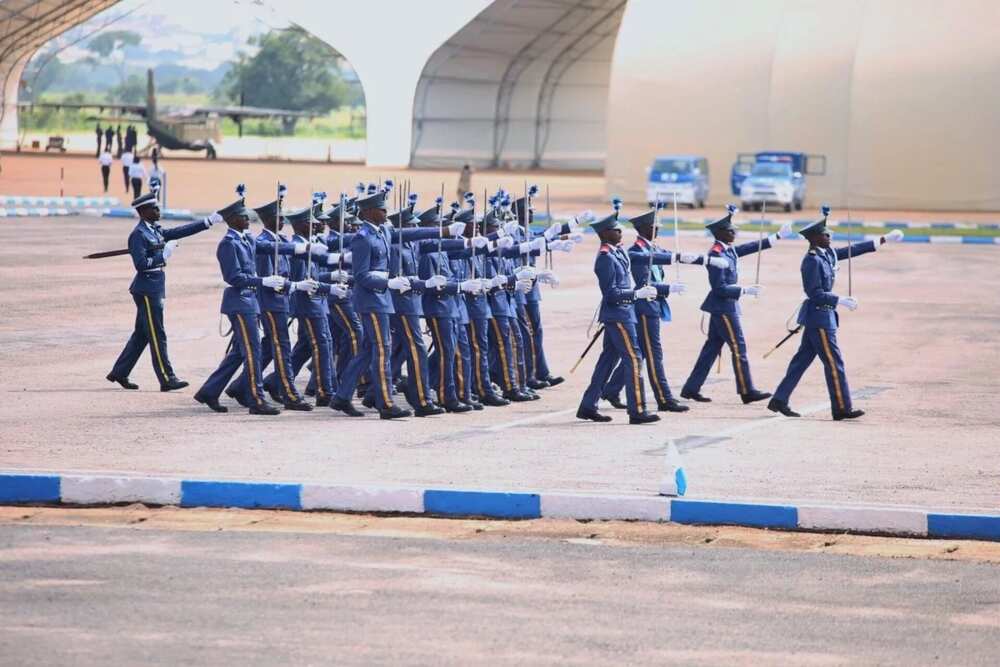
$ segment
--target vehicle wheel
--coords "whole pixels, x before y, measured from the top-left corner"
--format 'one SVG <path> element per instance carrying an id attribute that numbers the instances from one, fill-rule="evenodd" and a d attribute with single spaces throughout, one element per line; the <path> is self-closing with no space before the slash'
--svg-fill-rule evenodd
<path id="1" fill-rule="evenodd" d="M 800 200 L 795 202 L 795 210 L 800 212 L 803 208 L 803 202 Z"/>
<path id="2" fill-rule="evenodd" d="M 697 208 L 701 209 L 705 208 L 705 201 L 702 199 L 697 201 Z"/>
<path id="3" fill-rule="evenodd" d="M 784 205 L 784 212 L 789 213 L 787 212 L 791 212 L 792 208 L 792 207 L 791 203 Z"/>

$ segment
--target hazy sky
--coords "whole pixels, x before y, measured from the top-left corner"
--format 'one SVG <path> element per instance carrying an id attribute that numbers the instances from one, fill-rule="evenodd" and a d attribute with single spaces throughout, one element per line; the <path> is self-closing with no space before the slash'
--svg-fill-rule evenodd
<path id="1" fill-rule="evenodd" d="M 244 48 L 248 37 L 275 27 L 284 27 L 288 23 L 276 16 L 271 8 L 250 0 L 125 0 L 64 35 L 58 43 L 65 44 L 93 31 L 116 17 L 125 17 L 107 26 L 106 30 L 129 30 L 141 33 L 145 50 L 170 56 L 170 62 L 194 68 L 212 69 L 231 58 L 237 50 Z M 79 45 L 68 47 L 59 57 L 66 62 L 77 60 L 85 56 L 85 38 Z"/>

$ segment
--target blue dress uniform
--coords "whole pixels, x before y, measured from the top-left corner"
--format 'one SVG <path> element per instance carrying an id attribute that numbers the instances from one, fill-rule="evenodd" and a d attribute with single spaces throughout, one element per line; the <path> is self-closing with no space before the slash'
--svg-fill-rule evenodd
<path id="1" fill-rule="evenodd" d="M 701 310 L 710 314 L 710 323 L 707 337 L 695 365 L 682 389 L 682 397 L 687 398 L 698 394 L 723 346 L 728 345 L 732 352 L 732 360 L 738 393 L 745 398 L 758 393 L 753 384 L 747 354 L 747 348 L 741 326 L 738 300 L 742 294 L 742 289 L 739 285 L 739 258 L 772 247 L 771 238 L 765 238 L 762 242 L 754 241 L 735 246 L 716 241 L 708 253 L 708 257 L 722 257 L 728 261 L 727 268 L 719 268 L 711 264 L 707 267 L 711 289 L 701 306 Z M 714 231 L 726 226 L 732 227 L 731 216 L 736 211 L 733 207 L 728 215 L 707 227 Z"/>
<path id="2" fill-rule="evenodd" d="M 466 326 L 471 355 L 470 361 L 472 390 L 481 402 L 491 405 L 502 405 L 506 402 L 494 393 L 491 378 L 489 356 L 489 333 L 493 316 L 490 304 L 492 292 L 502 288 L 491 288 L 479 294 L 464 294 L 469 321 Z M 489 277 L 485 271 L 490 259 L 486 254 L 477 253 L 468 259 L 470 278 L 473 272 L 478 277 L 484 279 Z"/>
<path id="3" fill-rule="evenodd" d="M 261 351 L 258 327 L 259 308 L 256 292 L 261 286 L 261 279 L 256 273 L 255 243 L 249 236 L 229 229 L 220 241 L 216 253 L 223 278 L 227 285 L 224 291 L 220 311 L 229 317 L 234 334 L 235 344 L 196 394 L 195 399 L 201 402 L 217 402 L 224 388 L 242 364 L 247 379 L 248 393 L 247 399 L 252 412 L 267 406 L 261 375 Z"/>
<path id="4" fill-rule="evenodd" d="M 601 392 L 617 363 L 621 361 L 625 367 L 628 416 L 638 418 L 646 412 L 641 360 L 636 333 L 636 317 L 632 306 L 636 298 L 628 253 L 621 247 L 602 243 L 595 261 L 594 271 L 597 276 L 602 296 L 598 319 L 604 325 L 603 348 L 594 370 L 591 380 L 581 400 L 578 416 L 588 413 L 596 413 Z M 594 229 L 605 229 L 617 224 L 617 214 L 593 224 Z"/>
<path id="5" fill-rule="evenodd" d="M 207 219 L 171 228 L 163 228 L 155 221 L 149 222 L 142 220 L 134 227 L 128 238 L 128 249 L 136 271 L 136 275 L 129 288 L 136 306 L 136 315 L 133 332 L 106 379 L 125 385 L 128 377 L 145 348 L 149 344 L 153 369 L 163 391 L 176 387 L 178 383 L 167 352 L 167 338 L 163 323 L 163 314 L 165 294 L 165 272 L 166 260 L 163 253 L 165 243 L 187 237 L 208 229 L 212 223 Z M 131 202 L 136 210 L 151 206 L 159 208 L 154 194 L 148 193 Z"/>
<path id="6" fill-rule="evenodd" d="M 637 318 L 637 333 L 642 357 L 645 361 L 649 379 L 659 408 L 664 408 L 675 400 L 668 383 L 663 362 L 664 358 L 660 335 L 661 321 L 669 321 L 671 316 L 667 295 L 663 294 L 654 300 L 637 299 L 633 305 Z M 634 285 L 639 288 L 647 284 L 647 275 L 655 283 L 664 283 L 662 266 L 673 264 L 673 253 L 659 249 L 655 244 L 640 236 L 628 251 Z M 617 398 L 624 386 L 626 374 L 624 365 L 619 363 L 603 393 L 603 398 Z M 694 263 L 703 264 L 705 258 L 700 258 Z"/>
<path id="7" fill-rule="evenodd" d="M 363 330 L 360 318 L 354 308 L 351 288 L 345 297 L 340 297 L 332 293 L 328 296 L 329 316 L 329 324 L 333 339 L 334 351 L 336 360 L 335 369 L 339 377 L 343 375 L 350 360 L 360 353 Z M 331 251 L 340 247 L 340 237 L 339 230 L 330 230 L 324 241 Z M 345 252 L 350 250 L 354 234 L 345 232 L 343 242 Z M 336 207 L 328 216 L 334 220 L 340 214 Z M 349 270 L 351 265 L 344 263 L 344 270 Z M 330 266 L 330 270 L 340 268 L 337 266 Z M 362 384 L 366 384 L 362 376 Z"/>
<path id="8" fill-rule="evenodd" d="M 797 321 L 805 330 L 798 350 L 791 360 L 785 375 L 774 394 L 773 401 L 787 406 L 791 395 L 804 373 L 816 357 L 820 358 L 823 366 L 833 414 L 835 418 L 852 411 L 851 397 L 842 355 L 836 337 L 839 320 L 836 308 L 841 298 L 832 292 L 839 266 L 838 262 L 847 259 L 849 251 L 852 257 L 872 252 L 877 249 L 876 241 L 867 241 L 848 248 L 827 248 L 811 247 L 803 259 L 801 265 L 801 278 L 806 298 L 799 310 Z M 800 231 L 807 238 L 813 233 L 825 233 L 825 219 Z"/>
<path id="9" fill-rule="evenodd" d="M 263 331 L 260 360 L 262 372 L 274 361 L 277 378 L 273 393 L 281 397 L 281 402 L 287 405 L 302 402 L 302 398 L 295 386 L 292 364 L 292 348 L 288 331 L 289 321 L 289 294 L 287 289 L 277 291 L 264 285 L 256 289 Z M 295 245 L 282 235 L 264 229 L 254 240 L 256 270 L 258 277 L 277 275 L 289 280 L 291 275 L 289 256 L 294 254 Z M 246 403 L 248 390 L 247 375 L 242 373 L 226 390 L 227 395 Z M 278 260 L 275 268 L 274 245 L 278 244 Z M 265 381 L 265 389 L 270 390 L 271 386 Z"/>
<path id="10" fill-rule="evenodd" d="M 517 364 L 516 349 L 512 332 L 515 327 L 516 309 L 511 296 L 516 281 L 510 269 L 508 260 L 500 256 L 500 251 L 496 251 L 484 260 L 485 277 L 492 279 L 501 274 L 507 278 L 505 284 L 490 289 L 488 299 L 492 317 L 490 321 L 489 342 L 489 366 L 493 380 L 501 389 L 505 398 L 521 397 Z"/>
<path id="11" fill-rule="evenodd" d="M 418 277 L 425 282 L 433 276 L 439 275 L 447 279 L 447 283 L 439 288 L 427 288 L 422 295 L 424 317 L 430 330 L 434 347 L 429 359 L 430 365 L 429 373 L 431 385 L 435 387 L 438 394 L 438 403 L 450 408 L 457 406 L 459 402 L 455 376 L 456 366 L 456 324 L 460 315 L 458 302 L 459 288 L 446 252 L 437 253 L 436 248 L 431 249 L 432 243 L 428 243 L 423 246 L 420 257 Z"/>
<path id="12" fill-rule="evenodd" d="M 517 292 L 517 319 L 524 351 L 526 384 L 536 384 L 540 381 L 548 382 L 552 377 L 544 354 L 542 321 L 540 309 L 541 293 L 538 281 L 533 279 L 531 289 L 526 293 Z M 519 224 L 523 226 L 527 212 L 529 222 L 533 220 L 524 197 L 516 200 L 514 206 Z M 526 264 L 534 268 L 539 251 L 533 251 L 528 257 Z"/>

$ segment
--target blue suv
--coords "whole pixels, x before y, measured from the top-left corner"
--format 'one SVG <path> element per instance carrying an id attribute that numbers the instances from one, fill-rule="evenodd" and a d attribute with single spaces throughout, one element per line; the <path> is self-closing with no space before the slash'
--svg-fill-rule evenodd
<path id="1" fill-rule="evenodd" d="M 709 172 L 707 159 L 701 156 L 683 155 L 664 155 L 655 157 L 653 164 L 647 171 L 648 175 L 646 191 L 648 204 L 652 208 L 657 200 L 666 205 L 672 204 L 675 195 L 678 204 L 685 204 L 693 208 L 703 208 L 709 195 Z"/>

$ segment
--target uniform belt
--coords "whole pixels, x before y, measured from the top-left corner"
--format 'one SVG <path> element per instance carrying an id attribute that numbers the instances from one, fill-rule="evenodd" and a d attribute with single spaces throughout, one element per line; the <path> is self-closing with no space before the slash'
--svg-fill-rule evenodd
<path id="1" fill-rule="evenodd" d="M 160 267 L 156 267 L 158 268 L 147 269 L 142 271 L 142 273 L 158 272 L 162 272 L 164 268 Z"/>

